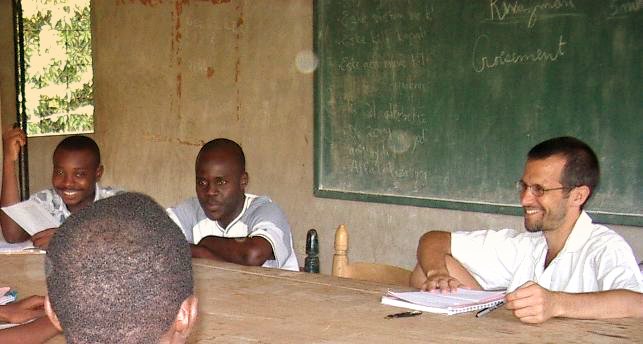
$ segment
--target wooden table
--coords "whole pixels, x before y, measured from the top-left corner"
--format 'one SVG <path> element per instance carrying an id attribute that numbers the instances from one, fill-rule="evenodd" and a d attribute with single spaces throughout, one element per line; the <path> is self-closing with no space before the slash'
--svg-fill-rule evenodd
<path id="1" fill-rule="evenodd" d="M 402 311 L 401 309 L 380 304 L 380 298 L 388 286 L 315 274 L 241 266 L 197 259 L 193 262 L 199 305 L 199 320 L 189 343 L 419 343 L 423 342 L 454 343 L 467 342 L 472 343 L 507 342 L 544 343 L 641 342 L 643 338 L 643 321 L 639 319 L 618 319 L 609 321 L 554 319 L 540 325 L 526 325 L 519 322 L 506 309 L 500 309 L 483 318 L 475 318 L 473 313 L 445 316 L 425 313 L 414 318 L 384 319 L 385 315 Z M 0 255 L 1 267 L 0 286 L 11 286 L 17 289 L 21 297 L 33 294 L 44 294 L 46 289 L 43 267 L 43 255 Z M 58 336 L 49 343 L 64 343 L 62 336 Z"/>

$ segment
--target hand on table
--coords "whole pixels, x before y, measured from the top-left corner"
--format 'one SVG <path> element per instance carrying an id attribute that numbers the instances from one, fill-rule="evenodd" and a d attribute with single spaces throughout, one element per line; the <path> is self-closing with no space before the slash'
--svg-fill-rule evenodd
<path id="1" fill-rule="evenodd" d="M 513 314 L 522 322 L 527 323 L 541 323 L 553 317 L 557 316 L 558 310 L 557 293 L 548 290 L 542 287 L 533 281 L 528 281 L 520 287 L 506 296 L 506 308 L 512 310 Z"/>
<path id="2" fill-rule="evenodd" d="M 44 297 L 42 296 L 33 295 L 24 299 L 8 304 L 0 306 L 2 316 L 0 318 L 6 322 L 18 324 L 44 316 Z"/>

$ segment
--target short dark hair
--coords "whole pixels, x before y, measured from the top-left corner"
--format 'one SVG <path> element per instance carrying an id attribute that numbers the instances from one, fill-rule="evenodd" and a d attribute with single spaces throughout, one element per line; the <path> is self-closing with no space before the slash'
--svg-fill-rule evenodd
<path id="1" fill-rule="evenodd" d="M 562 155 L 565 159 L 565 166 L 560 181 L 562 185 L 567 187 L 588 186 L 590 190 L 590 196 L 598 185 L 600 176 L 600 171 L 598 158 L 592 149 L 585 142 L 573 137 L 566 136 L 549 139 L 538 144 L 531 149 L 528 154 L 528 160 L 539 160 L 547 158 L 554 155 Z"/>
<path id="2" fill-rule="evenodd" d="M 48 247 L 45 264 L 48 293 L 52 308 L 59 320 L 68 343 L 157 343 L 175 319 L 183 301 L 193 294 L 193 283 L 190 248 L 178 226 L 169 218 L 164 209 L 148 196 L 137 193 L 123 193 L 96 202 L 80 212 L 71 215 L 57 230 Z"/>
<path id="3" fill-rule="evenodd" d="M 198 164 L 201 155 L 206 152 L 216 149 L 227 149 L 233 152 L 237 159 L 242 172 L 244 172 L 246 163 L 245 159 L 245 155 L 240 145 L 234 141 L 226 138 L 216 138 L 204 144 L 200 150 L 197 156 L 196 163 Z"/>
<path id="4" fill-rule="evenodd" d="M 58 150 L 75 151 L 87 150 L 91 152 L 95 159 L 96 167 L 100 166 L 101 162 L 100 150 L 96 142 L 92 138 L 82 135 L 74 135 L 67 137 L 60 142 L 54 150 L 54 155 Z"/>

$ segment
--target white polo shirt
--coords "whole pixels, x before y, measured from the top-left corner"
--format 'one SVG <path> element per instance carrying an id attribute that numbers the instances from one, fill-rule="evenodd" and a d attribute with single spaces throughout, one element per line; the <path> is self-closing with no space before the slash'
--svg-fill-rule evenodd
<path id="1" fill-rule="evenodd" d="M 506 289 L 511 292 L 528 281 L 532 281 L 549 290 L 577 293 L 621 289 L 627 289 L 643 293 L 643 278 L 636 262 L 631 248 L 621 236 L 604 226 L 593 224 L 591 218 L 583 211 L 579 217 L 563 248 L 545 270 L 544 266 L 547 253 L 547 245 L 543 233 L 518 232 L 514 230 L 459 232 L 451 233 L 451 246 L 452 256 L 460 262 L 473 276 L 484 289 Z"/>
<path id="2" fill-rule="evenodd" d="M 195 196 L 174 207 L 167 209 L 168 215 L 179 225 L 189 243 L 197 243 L 206 236 L 213 236 L 229 238 L 261 237 L 267 240 L 272 247 L 275 259 L 266 261 L 262 267 L 279 268 L 298 271 L 299 267 L 293 247 L 291 231 L 283 211 L 268 197 L 245 194 L 244 206 L 240 214 L 224 228 L 220 226 L 218 222 L 208 219 Z"/>

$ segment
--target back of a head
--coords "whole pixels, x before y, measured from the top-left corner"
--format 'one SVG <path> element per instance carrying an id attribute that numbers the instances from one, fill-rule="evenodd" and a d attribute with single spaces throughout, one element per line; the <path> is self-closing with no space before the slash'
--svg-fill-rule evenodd
<path id="1" fill-rule="evenodd" d="M 528 160 L 535 160 L 544 159 L 556 155 L 560 155 L 564 157 L 566 161 L 564 170 L 561 177 L 561 182 L 564 186 L 573 187 L 586 185 L 590 188 L 590 192 L 594 191 L 598 184 L 600 175 L 599 163 L 596 155 L 592 149 L 584 142 L 573 137 L 566 136 L 553 138 L 542 142 L 533 147 L 528 154 Z"/>
<path id="2" fill-rule="evenodd" d="M 69 343 L 157 343 L 163 334 L 169 329 L 177 314 L 181 303 L 193 293 L 193 284 L 190 249 L 180 230 L 161 207 L 148 196 L 135 193 L 124 193 L 97 202 L 80 212 L 69 217 L 57 231 L 49 245 L 45 264 L 49 299 Z"/>
<path id="3" fill-rule="evenodd" d="M 96 166 L 99 166 L 101 162 L 100 150 L 96 142 L 92 138 L 82 135 L 74 135 L 67 137 L 60 142 L 55 149 L 54 153 L 61 150 L 70 151 L 77 151 L 86 150 L 92 153 L 95 159 Z"/>

